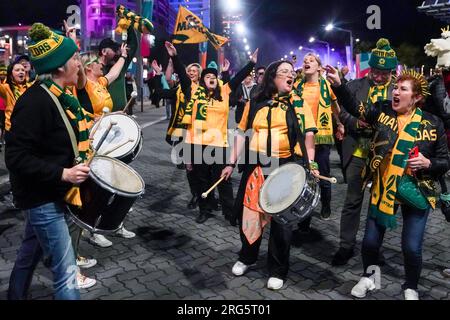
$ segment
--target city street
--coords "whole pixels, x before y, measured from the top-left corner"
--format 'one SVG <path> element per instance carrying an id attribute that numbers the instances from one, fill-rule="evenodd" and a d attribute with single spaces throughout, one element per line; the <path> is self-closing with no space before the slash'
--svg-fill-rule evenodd
<path id="1" fill-rule="evenodd" d="M 198 211 L 186 209 L 190 194 L 185 173 L 170 162 L 170 147 L 164 140 L 167 123 L 164 107 L 158 109 L 146 105 L 144 113 L 134 111 L 145 135 L 143 150 L 131 165 L 142 177 L 146 184 L 145 194 L 135 204 L 125 221 L 125 227 L 138 235 L 132 239 L 108 237 L 114 244 L 108 248 L 97 248 L 82 239 L 79 254 L 98 260 L 98 264 L 92 268 L 84 270 L 84 274 L 97 280 L 97 284 L 88 290 L 81 290 L 81 296 L 83 300 L 106 299 L 156 299 L 273 300 L 337 300 L 352 299 L 350 291 L 362 274 L 362 264 L 359 250 L 364 229 L 365 209 L 358 235 L 358 252 L 345 267 L 332 267 L 330 262 L 339 245 L 339 219 L 346 192 L 336 151 L 332 151 L 332 174 L 338 178 L 338 184 L 332 187 L 332 220 L 322 221 L 316 214 L 311 225 L 322 234 L 322 240 L 312 243 L 300 243 L 296 238 L 291 250 L 289 275 L 282 290 L 274 291 L 266 289 L 268 276 L 266 263 L 268 227 L 266 231 L 257 265 L 242 277 L 234 277 L 230 270 L 236 261 L 240 245 L 238 229 L 229 225 L 220 212 L 202 224 L 197 224 L 194 220 Z M 450 300 L 450 279 L 442 276 L 441 269 L 450 267 L 450 227 L 439 210 L 431 214 L 427 225 L 423 251 L 424 264 L 419 288 L 420 298 L 426 300 Z M 404 277 L 403 260 L 400 243 L 401 221 L 399 216 L 399 228 L 386 234 L 382 250 L 387 264 L 381 268 L 381 289 L 374 291 L 366 299 L 389 300 L 403 300 L 402 282 Z M 1 204 L 0 219 L 0 300 L 5 299 L 9 279 L 23 231 L 23 217 L 21 211 L 5 211 L 8 205 L 6 200 Z M 31 289 L 31 299 L 52 299 L 52 280 L 50 271 L 40 263 L 35 273 Z M 239 181 L 239 177 L 236 171 L 232 177 L 235 194 Z M 368 195 L 367 191 L 364 208 L 367 207 Z M 234 119 L 234 113 L 230 112 L 230 119 Z"/>

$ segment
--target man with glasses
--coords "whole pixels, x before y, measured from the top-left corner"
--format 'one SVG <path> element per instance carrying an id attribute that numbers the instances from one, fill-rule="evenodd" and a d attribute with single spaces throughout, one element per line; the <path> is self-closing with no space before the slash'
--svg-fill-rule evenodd
<path id="1" fill-rule="evenodd" d="M 372 128 L 365 122 L 354 117 L 345 111 L 345 106 L 341 109 L 340 118 L 345 127 L 346 136 L 343 141 L 342 145 L 343 159 L 343 166 L 348 186 L 340 223 L 340 248 L 334 256 L 332 262 L 333 266 L 345 265 L 354 254 L 354 249 L 356 242 L 356 235 L 359 228 L 361 209 L 364 198 L 364 193 L 361 173 L 366 164 L 366 160 L 369 152 L 369 145 L 373 132 Z M 377 47 L 373 49 L 369 64 L 371 68 L 369 74 L 363 78 L 351 81 L 346 85 L 355 98 L 361 102 L 374 103 L 378 101 L 391 100 L 393 87 L 392 80 L 392 73 L 397 67 L 397 59 L 395 51 L 390 46 L 388 39 L 380 39 L 377 43 Z"/>

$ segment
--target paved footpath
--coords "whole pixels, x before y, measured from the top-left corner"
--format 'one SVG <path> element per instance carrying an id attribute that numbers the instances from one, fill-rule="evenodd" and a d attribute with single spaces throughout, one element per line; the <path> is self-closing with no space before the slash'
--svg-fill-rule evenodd
<path id="1" fill-rule="evenodd" d="M 281 290 L 274 292 L 265 288 L 268 276 L 266 268 L 267 252 L 267 229 L 257 265 L 243 277 L 234 277 L 230 271 L 237 258 L 240 242 L 237 228 L 229 225 L 218 212 L 201 226 L 194 221 L 197 212 L 186 208 L 190 195 L 184 171 L 176 168 L 170 161 L 170 146 L 163 141 L 167 124 L 163 108 L 155 109 L 147 106 L 144 113 L 136 112 L 138 122 L 143 126 L 144 148 L 140 155 L 131 165 L 141 174 L 146 184 L 146 193 L 134 204 L 134 209 L 125 220 L 125 226 L 138 234 L 132 239 L 108 237 L 115 244 L 108 248 L 96 248 L 85 241 L 81 241 L 80 254 L 98 259 L 98 265 L 85 271 L 86 275 L 96 278 L 98 282 L 94 287 L 82 291 L 82 299 L 212 299 L 216 300 L 241 299 L 261 300 L 265 299 L 324 300 L 336 300 L 351 299 L 350 290 L 359 278 L 362 270 L 360 252 L 344 267 L 331 267 L 330 261 L 338 246 L 339 221 L 346 190 L 338 164 L 337 152 L 332 152 L 332 174 L 336 176 L 340 183 L 333 187 L 332 208 L 332 219 L 324 222 L 315 216 L 312 224 L 323 236 L 323 240 L 303 245 L 295 241 L 291 251 L 290 270 L 286 284 Z M 442 277 L 439 271 L 444 267 L 450 267 L 450 226 L 438 209 L 431 216 L 427 226 L 423 251 L 424 266 L 419 288 L 422 299 L 432 300 L 437 299 L 450 300 L 450 280 Z M 10 274 L 23 231 L 23 218 L 21 212 L 6 210 L 8 205 L 4 201 L 0 206 L 0 299 L 5 299 Z M 400 243 L 401 219 L 400 228 L 386 234 L 383 250 L 387 265 L 382 268 L 381 289 L 370 295 L 367 299 L 388 300 L 403 299 L 401 287 L 404 273 Z M 51 299 L 51 274 L 39 263 L 31 288 L 32 299 Z M 235 174 L 232 181 L 236 192 L 239 176 Z M 362 236 L 361 230 L 358 234 L 358 251 Z"/>

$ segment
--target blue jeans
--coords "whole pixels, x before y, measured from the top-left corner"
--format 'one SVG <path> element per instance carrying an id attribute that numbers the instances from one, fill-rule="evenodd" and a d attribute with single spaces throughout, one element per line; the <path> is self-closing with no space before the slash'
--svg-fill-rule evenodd
<path id="1" fill-rule="evenodd" d="M 422 268 L 422 246 L 426 223 L 430 210 L 421 210 L 404 205 L 402 205 L 403 226 L 401 243 L 404 260 L 405 275 L 406 281 L 402 288 L 407 289 L 415 289 L 416 291 Z M 386 228 L 377 224 L 374 218 L 368 217 L 362 247 L 362 255 L 364 270 L 366 271 L 369 266 L 378 264 L 379 252 L 384 236 Z M 370 274 L 365 273 L 365 276 L 370 276 Z"/>
<path id="2" fill-rule="evenodd" d="M 55 299 L 62 300 L 76 300 L 80 299 L 76 276 L 77 272 L 76 262 L 67 225 L 65 218 L 65 211 L 62 205 L 55 203 L 48 203 L 41 206 L 34 208 L 25 211 L 26 220 L 25 231 L 22 243 L 18 253 L 17 258 L 10 277 L 8 293 L 8 299 L 12 300 L 27 299 L 29 289 L 36 266 L 42 257 L 45 266 L 51 269 L 53 275 L 54 291 Z"/>

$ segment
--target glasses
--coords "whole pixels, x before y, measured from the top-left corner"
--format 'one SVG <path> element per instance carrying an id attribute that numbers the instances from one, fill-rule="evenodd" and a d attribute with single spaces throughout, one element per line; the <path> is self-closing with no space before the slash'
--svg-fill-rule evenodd
<path id="1" fill-rule="evenodd" d="M 291 75 L 294 79 L 295 78 L 297 77 L 297 73 L 295 71 L 291 71 L 287 69 L 284 69 L 280 70 L 275 74 L 285 76 Z"/>
<path id="2" fill-rule="evenodd" d="M 263 76 L 264 74 L 264 72 L 258 72 L 257 75 L 259 76 Z"/>
<path id="3" fill-rule="evenodd" d="M 99 62 L 98 58 L 94 58 L 90 60 L 85 63 L 85 66 L 87 66 L 93 63 L 99 63 Z"/>

